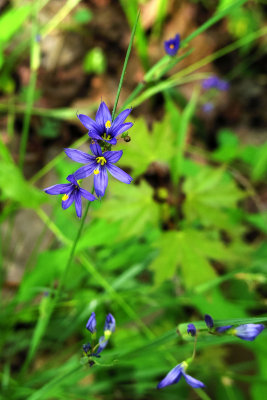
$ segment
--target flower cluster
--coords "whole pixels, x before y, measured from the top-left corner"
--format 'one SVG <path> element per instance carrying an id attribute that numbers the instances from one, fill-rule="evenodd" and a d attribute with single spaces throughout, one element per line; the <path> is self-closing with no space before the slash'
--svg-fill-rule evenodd
<path id="1" fill-rule="evenodd" d="M 166 53 L 171 56 L 175 56 L 177 53 L 179 49 L 180 45 L 180 35 L 178 34 L 177 33 L 175 37 L 168 40 L 164 42 L 164 46 L 165 50 Z"/>
<path id="2" fill-rule="evenodd" d="M 104 328 L 104 335 L 101 336 L 97 344 L 94 343 L 96 336 L 96 319 L 95 314 L 96 313 L 92 312 L 86 325 L 86 329 L 91 333 L 91 337 L 92 341 L 89 343 L 83 345 L 83 350 L 84 354 L 88 359 L 89 364 L 92 366 L 94 362 L 91 357 L 100 357 L 100 353 L 104 350 L 108 343 L 110 337 L 115 330 L 116 324 L 115 319 L 110 312 L 106 317 Z"/>
<path id="3" fill-rule="evenodd" d="M 262 324 L 243 324 L 236 327 L 232 325 L 222 326 L 215 327 L 215 325 L 213 319 L 210 315 L 206 314 L 205 317 L 205 322 L 208 328 L 210 333 L 219 335 L 224 334 L 233 335 L 243 340 L 249 341 L 253 341 L 263 330 L 266 327 Z"/>
<path id="4" fill-rule="evenodd" d="M 45 192 L 52 195 L 63 194 L 62 201 L 62 208 L 67 209 L 74 201 L 77 215 L 81 219 L 82 209 L 81 196 L 90 201 L 94 201 L 97 197 L 80 187 L 79 181 L 93 174 L 94 176 L 94 189 L 96 194 L 99 198 L 104 196 L 108 183 L 108 172 L 115 178 L 123 183 L 130 184 L 133 179 L 128 174 L 115 165 L 121 158 L 123 151 L 111 151 L 111 146 L 116 145 L 118 136 L 132 127 L 133 123 L 129 122 L 125 123 L 125 119 L 129 116 L 131 109 L 127 109 L 123 111 L 112 121 L 111 114 L 106 104 L 102 101 L 96 114 L 95 121 L 86 115 L 80 114 L 77 117 L 88 130 L 88 134 L 91 139 L 90 149 L 92 154 L 88 154 L 78 150 L 69 148 L 64 150 L 67 156 L 76 162 L 86 164 L 71 175 L 67 177 L 69 184 L 59 184 L 44 189 Z"/>
<path id="5" fill-rule="evenodd" d="M 197 330 L 194 324 L 192 323 L 187 325 L 187 334 L 195 338 L 194 350 L 192 357 L 175 366 L 165 377 L 157 386 L 158 390 L 165 387 L 179 382 L 182 377 L 184 377 L 187 384 L 194 388 L 201 388 L 205 387 L 204 383 L 198 380 L 187 374 L 186 375 L 186 370 L 195 358 L 196 350 Z M 234 328 L 233 325 L 221 326 L 216 327 L 213 319 L 210 315 L 206 314 L 204 318 L 206 324 L 209 332 L 210 333 L 218 335 L 227 334 L 234 335 L 244 340 L 253 341 L 262 331 L 266 327 L 262 324 L 243 324 L 238 326 Z"/>
<path id="6" fill-rule="evenodd" d="M 225 91 L 229 89 L 229 83 L 225 80 L 223 80 L 219 78 L 216 76 L 210 76 L 210 77 L 206 79 L 202 82 L 202 86 L 204 90 L 216 89 L 220 91 Z"/>

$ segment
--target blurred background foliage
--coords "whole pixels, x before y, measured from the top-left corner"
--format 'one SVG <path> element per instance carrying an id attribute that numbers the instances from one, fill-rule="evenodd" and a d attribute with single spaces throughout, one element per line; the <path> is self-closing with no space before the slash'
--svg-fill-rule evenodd
<path id="1" fill-rule="evenodd" d="M 206 384 L 206 390 L 194 390 L 183 382 L 161 391 L 155 389 L 157 383 L 171 368 L 191 355 L 194 343 L 181 324 L 202 320 L 205 312 L 226 323 L 263 322 L 267 320 L 266 300 L 267 230 L 267 192 L 266 95 L 266 44 L 264 19 L 267 9 L 263 1 L 227 0 L 130 0 L 62 0 L 9 1 L 1 0 L 0 5 L 0 165 L 1 235 L 0 262 L 1 268 L 0 355 L 1 395 L 2 400 L 87 399 L 262 399 L 267 389 L 266 331 L 252 343 L 229 337 L 200 336 L 192 373 Z M 119 140 L 117 147 L 125 152 L 119 163 L 135 180 L 129 187 L 111 178 L 106 196 L 92 205 L 60 298 L 56 307 L 52 306 L 80 223 L 73 209 L 61 210 L 61 199 L 44 195 L 41 188 L 61 182 L 77 167 L 64 156 L 63 148 L 72 146 L 88 152 L 88 136 L 76 117 L 77 112 L 93 116 L 102 98 L 112 109 L 131 32 L 139 7 L 141 15 L 118 107 L 134 106 L 130 118 L 134 125 L 129 132 L 131 141 Z M 81 346 L 90 340 L 85 326 L 91 311 L 96 311 L 99 334 L 109 311 L 116 317 L 117 329 L 97 366 L 80 365 Z M 231 83 L 228 92 L 202 91 L 201 82 L 210 75 L 217 75 Z M 182 40 L 178 57 L 171 59 L 164 54 L 163 42 L 179 32 Z M 208 112 L 203 108 L 208 102 L 213 106 Z"/>

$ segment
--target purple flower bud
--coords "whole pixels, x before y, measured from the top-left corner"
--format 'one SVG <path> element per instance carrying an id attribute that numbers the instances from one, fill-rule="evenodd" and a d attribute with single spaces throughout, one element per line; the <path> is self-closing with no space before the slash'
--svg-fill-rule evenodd
<path id="1" fill-rule="evenodd" d="M 237 327 L 234 332 L 235 336 L 239 337 L 240 339 L 248 341 L 252 341 L 262 332 L 265 327 L 263 324 L 244 324 Z"/>
<path id="2" fill-rule="evenodd" d="M 203 112 L 207 113 L 211 112 L 214 108 L 214 104 L 210 102 L 206 103 L 202 106 L 202 108 Z"/>
<path id="3" fill-rule="evenodd" d="M 195 328 L 194 324 L 190 323 L 189 325 L 188 323 L 187 329 L 187 333 L 192 336 L 195 336 L 196 334 L 196 326 Z"/>
<path id="4" fill-rule="evenodd" d="M 175 56 L 177 53 L 179 49 L 180 43 L 180 35 L 178 34 L 177 33 L 175 37 L 168 40 L 164 42 L 164 46 L 165 50 L 166 53 L 171 56 Z"/>
<path id="5" fill-rule="evenodd" d="M 115 330 L 115 328 L 116 324 L 115 319 L 111 313 L 109 313 L 106 318 L 104 329 L 104 333 L 108 331 L 109 332 L 114 332 Z"/>
<path id="6" fill-rule="evenodd" d="M 234 326 L 230 325 L 227 325 L 227 326 L 218 327 L 216 328 L 216 332 L 220 333 L 224 333 L 225 332 Z"/>
<path id="7" fill-rule="evenodd" d="M 93 311 L 87 323 L 86 328 L 87 329 L 92 333 L 92 334 L 96 332 L 96 321 L 95 314 Z"/>
<path id="8" fill-rule="evenodd" d="M 206 314 L 204 318 L 205 320 L 205 322 L 207 326 L 209 329 L 213 327 L 214 325 L 213 319 L 210 315 Z"/>

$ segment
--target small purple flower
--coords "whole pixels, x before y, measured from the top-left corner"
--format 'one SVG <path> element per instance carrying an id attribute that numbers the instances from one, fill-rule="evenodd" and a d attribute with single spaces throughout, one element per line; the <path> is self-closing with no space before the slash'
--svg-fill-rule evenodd
<path id="1" fill-rule="evenodd" d="M 77 178 L 76 174 L 69 175 L 66 179 L 71 183 L 65 184 L 59 184 L 43 189 L 48 194 L 54 195 L 63 194 L 62 201 L 62 207 L 64 210 L 70 207 L 73 202 L 75 202 L 76 214 L 80 219 L 82 215 L 82 203 L 81 196 L 90 201 L 94 201 L 96 197 L 84 189 L 80 187 L 79 183 L 77 182 Z"/>
<path id="2" fill-rule="evenodd" d="M 95 314 L 96 313 L 92 312 L 90 317 L 89 318 L 88 323 L 87 321 L 86 329 L 90 331 L 92 334 L 96 332 L 96 319 Z"/>
<path id="3" fill-rule="evenodd" d="M 184 361 L 180 364 L 179 364 L 170 371 L 166 376 L 157 386 L 158 390 L 165 387 L 179 382 L 182 376 L 184 377 L 186 381 L 191 387 L 196 388 L 202 388 L 206 385 L 200 381 L 185 373 L 186 368 L 188 367 L 188 363 Z"/>
<path id="4" fill-rule="evenodd" d="M 194 324 L 190 323 L 189 325 L 188 323 L 187 329 L 187 333 L 192 336 L 196 336 L 196 328 Z"/>
<path id="5" fill-rule="evenodd" d="M 253 341 L 263 330 L 266 327 L 262 324 L 244 324 L 239 326 L 233 330 L 233 334 L 243 340 L 249 341 Z"/>
<path id="6" fill-rule="evenodd" d="M 98 143 L 94 143 L 89 146 L 93 154 L 94 155 L 90 155 L 81 151 L 73 149 L 65 149 L 65 152 L 69 158 L 70 158 L 74 161 L 87 164 L 87 165 L 78 169 L 75 174 L 78 179 L 83 179 L 94 173 L 94 185 L 96 194 L 100 197 L 104 196 L 106 188 L 108 184 L 108 177 L 107 170 L 114 177 L 120 181 L 130 185 L 132 179 L 129 175 L 118 167 L 114 165 L 121 157 L 124 151 L 107 151 L 103 153 Z"/>
<path id="7" fill-rule="evenodd" d="M 105 322 L 104 331 L 105 337 L 110 336 L 115 330 L 116 324 L 115 319 L 111 313 L 109 313 L 106 318 Z"/>
<path id="8" fill-rule="evenodd" d="M 104 141 L 114 145 L 117 143 L 116 137 L 131 128 L 134 124 L 130 122 L 127 123 L 123 123 L 133 109 L 126 109 L 117 116 L 113 122 L 111 114 L 106 104 L 102 101 L 97 111 L 95 121 L 89 117 L 83 114 L 79 114 L 77 115 L 82 124 L 88 129 L 88 135 L 93 139 L 97 141 Z"/>
<path id="9" fill-rule="evenodd" d="M 205 322 L 207 326 L 209 329 L 212 328 L 213 328 L 214 324 L 213 318 L 209 315 L 207 313 L 204 318 L 205 320 Z"/>
<path id="10" fill-rule="evenodd" d="M 164 46 L 165 50 L 166 53 L 171 56 L 175 56 L 177 53 L 179 49 L 180 43 L 180 35 L 178 34 L 177 33 L 175 37 L 168 40 L 164 42 Z"/>
<path id="11" fill-rule="evenodd" d="M 210 102 L 206 102 L 208 103 L 205 103 L 202 107 L 203 112 L 207 113 L 211 112 L 214 108 L 214 104 Z"/>
<path id="12" fill-rule="evenodd" d="M 220 91 L 225 91 L 229 89 L 229 83 L 226 81 L 221 79 L 216 76 L 210 76 L 210 77 L 206 79 L 202 82 L 202 86 L 204 90 L 216 89 Z"/>

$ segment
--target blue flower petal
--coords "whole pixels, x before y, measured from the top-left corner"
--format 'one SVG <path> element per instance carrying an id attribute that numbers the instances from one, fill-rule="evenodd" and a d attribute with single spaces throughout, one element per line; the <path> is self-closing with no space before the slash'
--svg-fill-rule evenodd
<path id="1" fill-rule="evenodd" d="M 106 188 L 108 184 L 108 177 L 107 172 L 105 167 L 103 168 L 100 167 L 99 169 L 99 173 L 94 175 L 94 185 L 97 196 L 102 197 L 104 196 Z"/>
<path id="2" fill-rule="evenodd" d="M 179 364 L 173 368 L 166 376 L 157 386 L 158 389 L 160 389 L 173 384 L 178 383 L 182 376 L 182 368 L 181 364 Z"/>
<path id="3" fill-rule="evenodd" d="M 72 185 L 70 184 L 58 184 L 54 185 L 44 189 L 44 190 L 47 194 L 56 195 L 61 194 L 65 194 L 69 191 L 72 190 Z"/>
<path id="4" fill-rule="evenodd" d="M 102 132 L 105 132 L 106 126 L 106 122 L 108 121 L 112 122 L 112 117 L 110 112 L 107 106 L 103 100 L 100 105 L 96 114 L 96 121 L 100 128 L 101 133 Z"/>
<path id="5" fill-rule="evenodd" d="M 66 179 L 74 185 L 77 186 L 79 186 L 77 180 L 77 179 L 74 174 L 70 174 L 72 175 L 68 175 Z"/>
<path id="6" fill-rule="evenodd" d="M 113 332 L 115 331 L 116 324 L 115 319 L 111 313 L 109 313 L 106 318 L 105 322 L 104 331 L 108 331 L 106 330 Z"/>
<path id="7" fill-rule="evenodd" d="M 133 126 L 133 123 L 129 122 L 130 123 L 125 123 L 119 126 L 115 129 L 112 129 L 112 134 L 115 138 L 116 137 L 129 129 Z"/>
<path id="8" fill-rule="evenodd" d="M 132 110 L 132 108 L 128 109 L 126 109 L 123 111 L 117 116 L 112 124 L 112 130 L 117 129 L 125 120 L 128 117 Z"/>
<path id="9" fill-rule="evenodd" d="M 102 156 L 102 151 L 100 145 L 97 143 L 95 142 L 90 144 L 90 148 L 93 154 L 97 157 Z"/>
<path id="10" fill-rule="evenodd" d="M 99 340 L 99 348 L 98 346 L 96 353 L 94 354 L 98 355 L 101 351 L 102 352 L 105 347 L 106 347 L 108 343 L 108 339 L 107 341 L 104 336 L 101 336 Z"/>
<path id="11" fill-rule="evenodd" d="M 107 164 L 107 168 L 111 175 L 120 181 L 127 184 L 130 184 L 133 179 L 132 177 L 118 167 L 109 163 Z"/>
<path id="12" fill-rule="evenodd" d="M 82 179 L 83 179 L 89 176 L 93 173 L 94 169 L 97 169 L 98 167 L 98 165 L 96 161 L 95 161 L 92 163 L 87 165 L 80 168 L 75 172 L 75 176 L 77 180 Z"/>
<path id="13" fill-rule="evenodd" d="M 79 190 L 82 196 L 86 199 L 90 201 L 94 201 L 96 199 L 95 196 L 86 190 L 82 188 L 79 189 Z"/>
<path id="14" fill-rule="evenodd" d="M 94 120 L 87 116 L 83 114 L 78 114 L 77 116 L 81 122 L 89 131 L 89 132 L 92 131 L 92 133 L 97 133 L 101 135 L 102 132 L 101 132 L 100 128 L 96 122 Z"/>
<path id="15" fill-rule="evenodd" d="M 103 155 L 109 164 L 110 163 L 114 163 L 118 162 L 121 157 L 123 153 L 123 151 L 121 150 L 119 151 L 106 151 Z"/>
<path id="16" fill-rule="evenodd" d="M 75 192 L 74 190 L 67 196 L 69 197 L 65 200 L 62 200 L 62 207 L 64 210 L 70 207 L 75 199 Z"/>
<path id="17" fill-rule="evenodd" d="M 81 151 L 74 149 L 68 148 L 64 149 L 64 150 L 67 156 L 74 161 L 81 163 L 86 163 L 86 164 L 95 159 L 93 156 Z"/>
<path id="18" fill-rule="evenodd" d="M 80 217 L 81 219 L 82 213 L 82 203 L 80 190 L 75 190 L 74 194 L 75 204 L 76 213 L 79 219 Z"/>
<path id="19" fill-rule="evenodd" d="M 216 328 L 216 332 L 220 333 L 224 333 L 225 332 L 234 326 L 232 325 L 228 325 L 226 326 L 218 327 Z"/>
<path id="20" fill-rule="evenodd" d="M 204 318 L 205 320 L 205 322 L 208 328 L 212 328 L 214 326 L 214 322 L 212 317 L 210 315 L 206 314 Z"/>
<path id="21" fill-rule="evenodd" d="M 184 377 L 186 381 L 191 387 L 196 388 L 201 388 L 205 387 L 204 383 L 196 379 L 191 376 L 186 374 L 183 370 L 182 368 L 181 372 Z"/>
<path id="22" fill-rule="evenodd" d="M 86 329 L 90 331 L 92 333 L 96 332 L 96 321 L 95 312 L 92 312 L 90 317 L 89 317 L 88 321 L 86 325 Z"/>
<path id="23" fill-rule="evenodd" d="M 235 335 L 243 340 L 252 341 L 260 334 L 265 327 L 263 324 L 244 324 L 237 327 Z"/>

